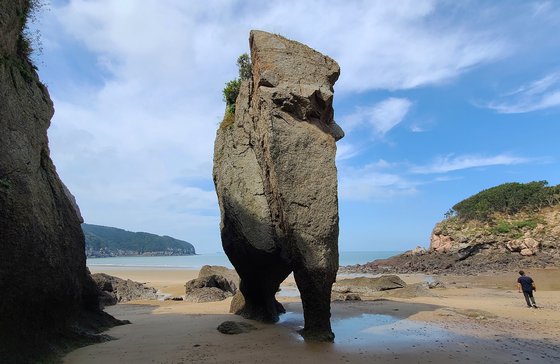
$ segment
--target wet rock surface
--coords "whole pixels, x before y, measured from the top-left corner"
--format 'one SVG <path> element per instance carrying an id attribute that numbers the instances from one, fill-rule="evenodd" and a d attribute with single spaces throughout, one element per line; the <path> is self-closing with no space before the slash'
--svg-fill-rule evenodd
<path id="1" fill-rule="evenodd" d="M 216 135 L 213 175 L 221 211 L 221 236 L 224 250 L 241 278 L 240 288 L 244 300 L 233 300 L 240 305 L 233 310 L 244 317 L 269 322 L 276 322 L 283 308 L 274 298 L 280 284 L 293 270 L 301 296 L 305 313 L 305 325 L 302 335 L 309 340 L 331 341 L 334 337 L 329 322 L 331 289 L 338 267 L 338 210 L 336 169 L 335 165 L 336 141 L 344 135 L 333 119 L 333 86 L 340 72 L 336 62 L 304 45 L 273 34 L 252 30 L 250 39 L 253 79 L 243 81 L 235 106 L 235 121 L 229 125 L 222 125 Z"/>

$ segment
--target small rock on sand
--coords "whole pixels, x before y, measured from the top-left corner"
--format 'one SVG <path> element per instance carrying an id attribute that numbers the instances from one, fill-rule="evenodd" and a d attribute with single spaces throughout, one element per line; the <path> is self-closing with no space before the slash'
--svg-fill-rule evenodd
<path id="1" fill-rule="evenodd" d="M 226 321 L 222 323 L 217 327 L 218 331 L 224 334 L 233 335 L 237 334 L 246 333 L 258 329 L 253 325 L 248 323 L 242 322 L 230 321 Z"/>

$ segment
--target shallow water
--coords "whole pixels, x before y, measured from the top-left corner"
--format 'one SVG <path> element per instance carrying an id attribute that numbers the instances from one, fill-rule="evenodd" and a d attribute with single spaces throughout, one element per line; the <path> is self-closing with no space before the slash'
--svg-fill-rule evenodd
<path id="1" fill-rule="evenodd" d="M 458 336 L 440 327 L 383 314 L 362 314 L 351 317 L 337 317 L 333 315 L 331 322 L 332 329 L 335 334 L 335 345 L 338 349 L 367 348 L 373 349 L 395 345 L 399 347 L 414 347 L 425 344 L 430 346 L 444 338 L 449 341 Z M 303 328 L 304 322 L 303 313 L 288 312 L 280 317 L 279 324 L 291 328 L 294 338 L 298 341 L 304 341 L 297 331 Z"/>
<path id="2" fill-rule="evenodd" d="M 218 252 L 216 253 L 210 253 L 187 256 L 149 256 L 127 257 L 93 258 L 87 258 L 87 266 L 116 267 L 153 268 L 197 269 L 199 269 L 204 265 L 221 265 L 229 268 L 233 268 L 224 252 Z M 339 255 L 339 263 L 341 266 L 346 265 L 363 264 L 378 259 L 387 258 L 402 252 L 396 251 L 378 251 L 356 252 L 347 252 L 341 251 Z"/>

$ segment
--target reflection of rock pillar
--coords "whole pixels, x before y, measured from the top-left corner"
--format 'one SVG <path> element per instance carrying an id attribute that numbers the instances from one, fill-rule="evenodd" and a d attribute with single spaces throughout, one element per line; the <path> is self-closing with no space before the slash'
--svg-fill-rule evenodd
<path id="1" fill-rule="evenodd" d="M 292 270 L 301 293 L 304 309 L 305 327 L 302 333 L 306 339 L 328 341 L 334 338 L 330 326 L 330 294 L 338 266 L 338 215 L 337 182 L 335 161 L 336 141 L 345 135 L 333 119 L 333 86 L 339 75 L 339 68 L 335 61 L 301 44 L 276 35 L 252 30 L 250 39 L 253 76 L 251 80 L 242 82 L 236 103 L 234 124 L 224 123 L 217 132 L 214 155 L 214 177 L 221 213 L 221 235 L 224 249 L 241 278 L 241 288 L 245 302 L 236 298 L 234 311 L 246 317 L 275 322 L 282 309 L 273 296 L 280 284 Z"/>

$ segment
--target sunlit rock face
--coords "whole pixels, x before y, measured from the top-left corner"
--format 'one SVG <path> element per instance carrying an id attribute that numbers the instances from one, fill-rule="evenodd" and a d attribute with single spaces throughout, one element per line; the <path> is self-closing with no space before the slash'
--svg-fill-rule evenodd
<path id="1" fill-rule="evenodd" d="M 235 106 L 235 121 L 228 125 L 222 125 L 217 132 L 214 155 L 214 180 L 221 210 L 221 236 L 224 249 L 241 278 L 240 289 L 243 297 L 236 297 L 234 311 L 242 316 L 263 321 L 275 322 L 284 309 L 274 298 L 281 282 L 293 271 L 300 292 L 304 310 L 305 326 L 301 333 L 308 340 L 332 341 L 334 337 L 330 324 L 330 303 L 331 289 L 338 267 L 338 224 L 337 173 L 335 164 L 336 142 L 345 135 L 333 119 L 333 86 L 340 73 L 338 63 L 300 43 L 273 34 L 253 30 L 250 35 L 253 78 L 242 82 Z"/>
<path id="2" fill-rule="evenodd" d="M 26 43 L 21 34 L 30 4 L 27 0 L 0 1 L 0 246 L 2 250 L 0 260 L 0 362 L 36 362 L 41 355 L 54 352 L 60 342 L 68 339 L 78 341 L 87 336 L 93 338 L 98 328 L 115 324 L 116 320 L 99 310 L 98 291 L 87 271 L 84 247 L 84 237 L 80 227 L 81 220 L 70 194 L 59 178 L 49 154 L 47 132 L 54 109 L 46 87 L 40 81 L 34 68 L 28 59 Z"/>

